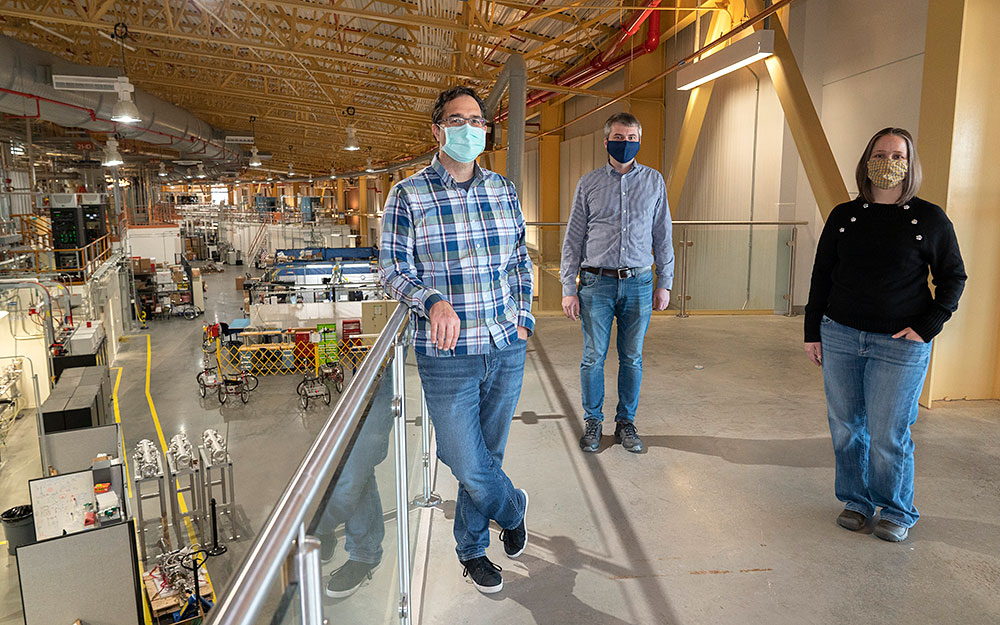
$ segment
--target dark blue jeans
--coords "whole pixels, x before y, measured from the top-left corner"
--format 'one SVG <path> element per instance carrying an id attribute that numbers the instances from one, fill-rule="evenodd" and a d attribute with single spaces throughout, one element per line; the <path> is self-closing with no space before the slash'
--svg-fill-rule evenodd
<path id="1" fill-rule="evenodd" d="M 872 517 L 880 507 L 882 518 L 904 527 L 911 527 L 920 516 L 913 504 L 914 488 L 914 446 L 909 430 L 917 418 L 919 397 L 929 364 L 931 344 L 892 338 L 890 334 L 863 332 L 838 323 L 824 316 L 821 324 L 822 362 L 829 421 L 836 461 L 835 493 L 846 508 Z"/>
<path id="2" fill-rule="evenodd" d="M 494 519 L 502 528 L 513 529 L 519 525 L 523 517 L 526 503 L 524 495 L 516 490 L 502 468 L 507 436 L 522 384 L 526 342 L 519 339 L 503 349 L 492 347 L 488 354 L 448 357 L 436 357 L 417 354 L 417 363 L 429 413 L 434 425 L 438 458 L 449 467 L 459 483 L 454 525 L 457 555 L 461 561 L 485 555 L 489 542 L 489 521 Z"/>
<path id="3" fill-rule="evenodd" d="M 615 421 L 634 422 L 642 378 L 642 352 L 644 337 L 649 325 L 652 309 L 653 273 L 650 269 L 635 277 L 623 279 L 581 271 L 578 292 L 583 334 L 583 355 L 581 363 L 581 388 L 585 420 L 603 421 L 604 383 L 604 367 L 610 340 L 612 323 L 617 319 L 617 349 L 619 361 L 618 384 L 618 400 Z"/>

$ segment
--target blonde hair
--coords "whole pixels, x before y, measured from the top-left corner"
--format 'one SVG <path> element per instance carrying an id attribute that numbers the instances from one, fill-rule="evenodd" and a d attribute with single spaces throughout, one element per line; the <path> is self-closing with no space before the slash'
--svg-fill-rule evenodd
<path id="1" fill-rule="evenodd" d="M 867 164 L 870 159 L 876 143 L 880 138 L 888 135 L 897 136 L 903 139 L 907 147 L 908 171 L 902 182 L 902 191 L 899 202 L 904 203 L 913 199 L 916 195 L 922 181 L 922 171 L 919 159 L 912 136 L 907 130 L 901 128 L 887 127 L 874 134 L 868 143 L 858 163 L 856 170 L 856 179 L 859 195 L 869 202 L 874 202 L 874 196 L 871 182 L 868 176 Z"/>

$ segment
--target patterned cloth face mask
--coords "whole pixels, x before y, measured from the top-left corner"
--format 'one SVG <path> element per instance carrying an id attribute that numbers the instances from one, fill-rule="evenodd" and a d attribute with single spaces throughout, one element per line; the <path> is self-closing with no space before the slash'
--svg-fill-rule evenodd
<path id="1" fill-rule="evenodd" d="M 902 159 L 871 158 L 867 161 L 868 177 L 874 186 L 879 188 L 888 190 L 900 184 L 906 177 L 908 170 L 908 160 Z"/>

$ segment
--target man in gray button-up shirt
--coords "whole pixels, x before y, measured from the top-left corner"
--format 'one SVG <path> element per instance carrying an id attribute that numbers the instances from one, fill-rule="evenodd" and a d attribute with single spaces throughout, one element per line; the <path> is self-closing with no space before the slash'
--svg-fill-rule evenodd
<path id="1" fill-rule="evenodd" d="M 671 220 L 664 181 L 660 172 L 635 162 L 641 137 L 641 123 L 629 113 L 617 113 L 605 123 L 605 145 L 609 154 L 608 164 L 583 176 L 578 183 L 564 241 L 561 260 L 562 308 L 570 319 L 581 317 L 584 343 L 581 371 L 582 402 L 585 413 L 585 432 L 580 441 L 581 450 L 592 452 L 598 450 L 602 431 L 604 390 L 604 365 L 609 345 L 612 321 L 618 325 L 617 344 L 619 366 L 615 440 L 632 452 L 642 452 L 642 443 L 634 424 L 642 374 L 642 346 L 652 310 L 664 310 L 668 306 L 673 277 L 674 261 L 671 237 Z M 657 282 L 654 290 L 651 265 L 655 262 Z"/>

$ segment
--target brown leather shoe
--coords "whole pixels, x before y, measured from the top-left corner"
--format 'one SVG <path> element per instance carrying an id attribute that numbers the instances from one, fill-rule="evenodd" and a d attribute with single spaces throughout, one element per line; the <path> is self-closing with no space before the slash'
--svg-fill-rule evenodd
<path id="1" fill-rule="evenodd" d="M 885 519 L 880 519 L 873 530 L 874 535 L 883 540 L 891 542 L 900 542 L 906 539 L 908 535 L 908 528 L 903 527 Z"/>
<path id="2" fill-rule="evenodd" d="M 839 526 L 851 531 L 858 531 L 864 527 L 868 519 L 869 518 L 859 512 L 845 508 L 836 519 Z"/>

